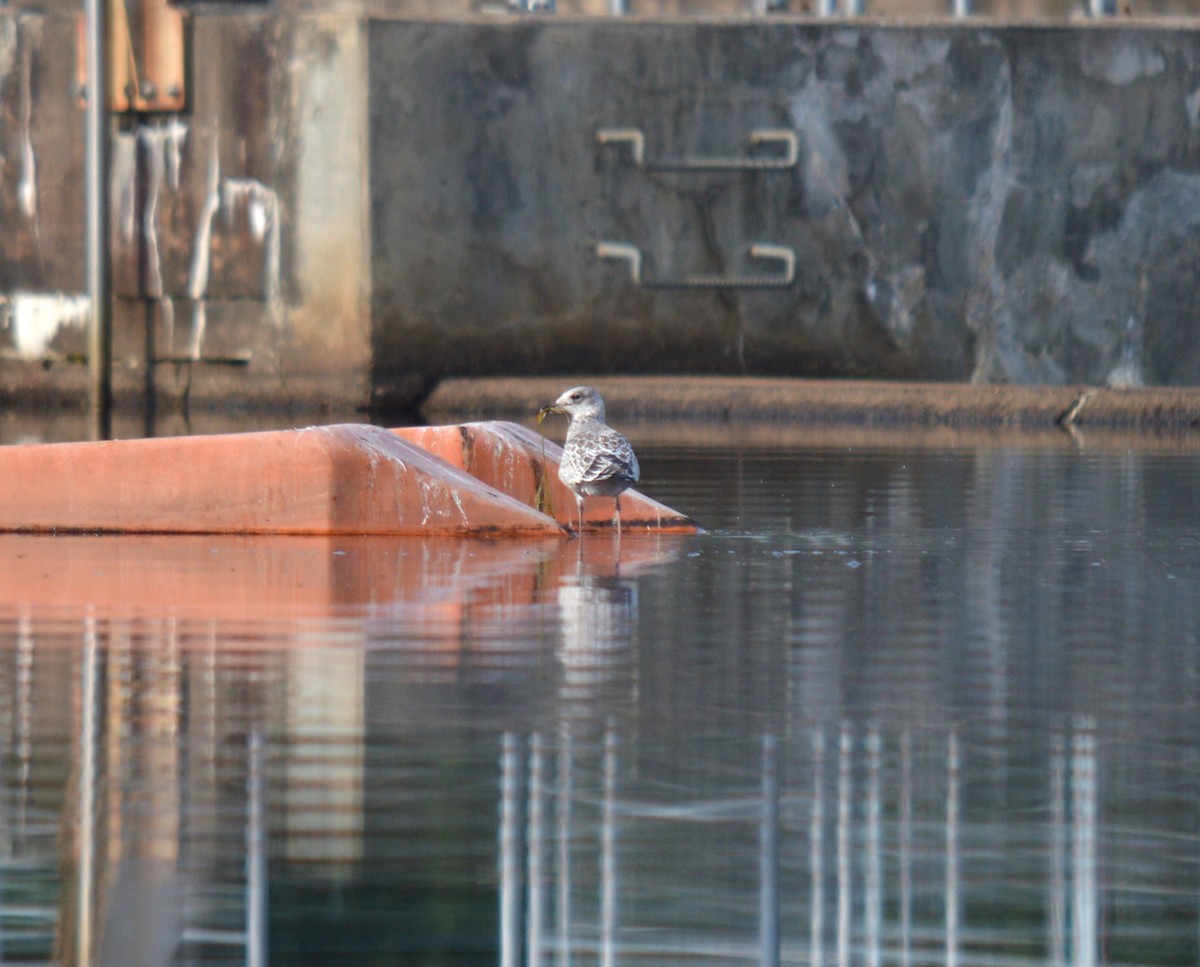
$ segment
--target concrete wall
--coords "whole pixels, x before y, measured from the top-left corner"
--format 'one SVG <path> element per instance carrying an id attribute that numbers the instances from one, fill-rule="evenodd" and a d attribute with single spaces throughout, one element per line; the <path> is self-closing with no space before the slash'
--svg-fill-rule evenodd
<path id="1" fill-rule="evenodd" d="M 184 398 L 222 403 L 366 404 L 370 373 L 365 42 L 362 21 L 353 17 L 280 17 L 258 12 L 200 14 L 191 21 L 190 111 L 180 116 L 120 117 L 112 146 L 113 283 L 115 296 L 114 383 L 119 400 L 137 400 L 151 388 L 161 402 Z M 5 228 L 0 237 L 0 399 L 77 397 L 84 383 L 84 254 L 83 115 L 76 85 L 75 19 L 64 15 L 11 14 L 0 19 L 0 212 Z M 159 360 L 149 381 L 147 359 Z"/>
<path id="2" fill-rule="evenodd" d="M 1200 33 L 1161 25 L 1009 26 L 976 23 L 891 24 L 787 18 L 680 21 L 549 17 L 403 20 L 225 10 L 193 17 L 190 113 L 177 119 L 127 119 L 114 145 L 114 274 L 119 297 L 116 380 L 127 399 L 146 391 L 149 355 L 160 399 L 407 405 L 442 374 L 590 371 L 848 375 L 990 382 L 1195 385 L 1200 382 L 1200 333 L 1190 320 L 1200 280 Z M 82 390 L 82 231 L 82 121 L 74 72 L 74 20 L 66 15 L 8 12 L 0 30 L 0 401 L 39 390 L 69 396 Z M 781 288 L 657 288 L 634 284 L 627 263 L 597 257 L 598 242 L 638 246 L 645 281 L 780 275 L 782 262 L 750 258 L 750 245 L 767 244 L 795 252 L 795 278 Z M 779 156 L 781 145 L 749 145 L 752 131 L 794 131 L 796 164 L 759 170 L 655 170 L 660 159 Z M 599 144 L 599 130 L 641 129 L 649 168 L 634 164 L 628 144 Z"/>
<path id="3" fill-rule="evenodd" d="M 1190 319 L 1200 291 L 1200 33 L 1141 28 L 828 23 L 568 23 L 540 20 L 499 25 L 375 22 L 370 23 L 373 303 L 378 390 L 418 372 L 731 371 L 1039 383 L 1192 384 L 1200 381 L 1200 332 Z M 753 242 L 790 246 L 798 259 L 794 286 L 772 290 L 665 291 L 637 287 L 619 263 L 596 258 L 598 241 L 638 245 L 648 278 L 759 272 L 746 253 Z M 597 144 L 598 130 L 640 127 L 649 158 L 743 155 L 755 129 L 791 129 L 799 136 L 799 163 L 785 171 L 657 172 L 636 168 L 623 147 Z"/>

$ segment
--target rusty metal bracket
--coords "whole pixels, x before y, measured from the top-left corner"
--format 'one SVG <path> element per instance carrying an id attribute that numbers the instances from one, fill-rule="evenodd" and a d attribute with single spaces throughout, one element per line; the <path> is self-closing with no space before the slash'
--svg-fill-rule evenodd
<path id="1" fill-rule="evenodd" d="M 187 110 L 188 15 L 164 0 L 111 0 L 108 10 L 108 55 L 107 110 L 116 113 L 180 113 Z M 81 96 L 86 94 L 84 41 L 86 32 L 84 18 L 78 17 L 76 24 L 77 46 L 77 83 Z"/>
<path id="2" fill-rule="evenodd" d="M 648 171 L 695 171 L 784 170 L 796 167 L 799 155 L 799 144 L 797 134 L 789 129 L 760 129 L 752 131 L 748 139 L 751 151 L 761 145 L 771 144 L 784 146 L 784 155 L 758 156 L 658 159 L 647 160 L 644 133 L 638 128 L 600 129 L 595 137 L 600 145 L 629 145 L 632 159 L 636 166 Z"/>
<path id="3" fill-rule="evenodd" d="M 796 260 L 795 252 L 791 247 L 762 243 L 753 243 L 749 249 L 750 258 L 783 263 L 783 273 L 778 276 L 748 276 L 736 275 L 728 276 L 696 275 L 675 279 L 645 279 L 642 275 L 642 257 L 639 247 L 625 243 L 604 241 L 597 244 L 596 253 L 598 257 L 626 261 L 629 267 L 631 281 L 640 288 L 673 290 L 688 289 L 758 289 L 790 287 L 794 283 Z"/>

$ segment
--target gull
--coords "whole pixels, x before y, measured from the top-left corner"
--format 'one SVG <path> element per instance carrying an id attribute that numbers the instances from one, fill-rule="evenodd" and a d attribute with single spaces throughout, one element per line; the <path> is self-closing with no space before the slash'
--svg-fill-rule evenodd
<path id="1" fill-rule="evenodd" d="M 536 416 L 539 423 L 550 413 L 562 413 L 569 417 L 569 423 L 563 453 L 558 472 L 562 482 L 575 493 L 578 506 L 579 533 L 582 533 L 584 496 L 612 496 L 615 502 L 615 523 L 618 539 L 621 533 L 620 510 L 620 494 L 640 479 L 638 462 L 628 439 L 605 424 L 605 405 L 598 391 L 591 387 L 579 386 L 565 391 L 554 403 L 541 408 Z"/>

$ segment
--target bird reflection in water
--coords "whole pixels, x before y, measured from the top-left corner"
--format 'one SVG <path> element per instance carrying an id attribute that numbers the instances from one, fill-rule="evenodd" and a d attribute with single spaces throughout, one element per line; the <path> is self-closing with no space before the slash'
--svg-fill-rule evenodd
<path id="1" fill-rule="evenodd" d="M 583 692 L 616 679 L 632 665 L 638 625 L 638 574 L 672 560 L 678 552 L 679 541 L 656 536 L 638 537 L 627 535 L 623 541 L 596 540 L 577 543 L 566 556 L 557 594 L 565 693 Z"/>

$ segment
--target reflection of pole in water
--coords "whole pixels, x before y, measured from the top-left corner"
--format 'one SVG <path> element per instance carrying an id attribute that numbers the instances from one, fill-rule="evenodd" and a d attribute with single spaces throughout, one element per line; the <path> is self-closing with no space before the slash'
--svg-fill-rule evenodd
<path id="1" fill-rule="evenodd" d="M 85 620 L 84 644 L 81 672 L 81 688 L 80 765 L 77 864 L 78 889 L 76 935 L 76 964 L 85 967 L 91 963 L 92 931 L 93 842 L 94 836 L 95 769 L 97 665 L 97 638 L 95 618 L 89 615 Z"/>
<path id="2" fill-rule="evenodd" d="M 16 752 L 20 767 L 19 771 L 17 828 L 24 835 L 27 819 L 30 771 L 32 760 L 32 697 L 34 640 L 31 616 L 27 613 L 21 616 L 18 627 L 16 702 Z"/>
<path id="3" fill-rule="evenodd" d="M 779 823 L 779 793 L 776 745 L 774 737 L 768 734 L 763 737 L 762 793 L 760 839 L 760 967 L 778 967 L 780 956 L 779 898 L 778 891 L 779 857 L 778 831 Z"/>
<path id="4" fill-rule="evenodd" d="M 616 912 L 616 824 L 615 813 L 617 758 L 617 738 L 614 730 L 610 727 L 605 733 L 604 760 L 604 791 L 601 838 L 601 967 L 615 967 Z"/>
<path id="5" fill-rule="evenodd" d="M 851 910 L 852 897 L 851 890 L 851 798 L 852 788 L 851 755 L 853 742 L 848 724 L 843 723 L 840 735 L 837 832 L 838 866 L 837 960 L 838 967 L 846 967 L 850 964 Z"/>
<path id="6" fill-rule="evenodd" d="M 910 967 L 912 959 L 911 926 L 912 906 L 912 765 L 911 734 L 906 727 L 900 739 L 901 775 L 899 841 L 900 941 L 900 967 Z"/>
<path id="7" fill-rule="evenodd" d="M 813 786 L 812 809 L 810 820 L 810 964 L 817 965 L 822 962 L 824 905 L 823 901 L 824 873 L 822 855 L 822 835 L 824 820 L 822 765 L 824 750 L 824 732 L 819 728 L 814 731 L 812 738 L 813 768 Z"/>
<path id="8" fill-rule="evenodd" d="M 959 811 L 960 758 L 956 732 L 951 730 L 948 737 L 947 758 L 945 918 L 946 948 L 945 960 L 947 967 L 954 967 L 958 964 L 959 944 Z"/>
<path id="9" fill-rule="evenodd" d="M 881 756 L 881 738 L 877 728 L 872 728 L 868 731 L 866 742 L 868 761 L 867 820 L 866 920 L 867 967 L 879 967 L 881 960 L 882 895 L 882 862 L 880 784 Z"/>
<path id="10" fill-rule="evenodd" d="M 1074 929 L 1073 962 L 1076 967 L 1093 967 L 1097 959 L 1096 914 L 1097 898 L 1096 875 L 1096 744 L 1093 719 L 1082 717 L 1076 724 L 1077 731 L 1073 739 L 1072 778 L 1074 837 L 1073 847 L 1074 883 Z"/>
<path id="11" fill-rule="evenodd" d="M 542 862 L 543 828 L 544 754 L 541 735 L 535 731 L 530 742 L 529 787 L 529 809 L 527 835 L 527 920 L 526 928 L 527 967 L 540 967 L 541 962 L 542 916 L 542 893 L 543 875 Z"/>
<path id="12" fill-rule="evenodd" d="M 500 895 L 501 967 L 519 967 L 521 950 L 521 858 L 520 750 L 516 736 L 510 732 L 505 732 L 502 741 L 501 772 L 500 869 Z"/>
<path id="13" fill-rule="evenodd" d="M 558 763 L 557 788 L 558 864 L 557 899 L 558 967 L 570 967 L 570 892 L 571 888 L 570 855 L 571 802 L 572 794 L 571 749 L 570 729 L 564 722 L 561 729 Z"/>
<path id="14" fill-rule="evenodd" d="M 267 963 L 266 898 L 267 837 L 265 829 L 263 744 L 260 727 L 251 729 L 248 748 L 247 788 L 246 863 L 247 891 L 246 916 L 246 967 L 264 967 Z"/>
<path id="15" fill-rule="evenodd" d="M 1065 897 L 1066 893 L 1066 825 L 1064 743 L 1062 735 L 1056 732 L 1051 738 L 1051 823 L 1049 916 L 1051 964 L 1064 965 L 1066 961 Z"/>

